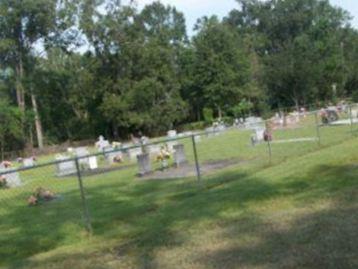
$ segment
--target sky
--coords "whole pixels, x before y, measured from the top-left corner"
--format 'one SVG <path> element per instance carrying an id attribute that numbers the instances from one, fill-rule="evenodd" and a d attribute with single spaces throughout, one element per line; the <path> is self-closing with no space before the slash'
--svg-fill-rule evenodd
<path id="1" fill-rule="evenodd" d="M 209 16 L 214 14 L 220 16 L 218 17 L 223 17 L 227 15 L 229 11 L 237 7 L 238 6 L 235 0 L 161 0 L 162 3 L 172 5 L 185 14 L 187 25 L 187 30 L 190 36 L 193 35 L 193 27 L 197 19 L 205 15 Z M 358 29 L 358 0 L 330 0 L 331 4 L 342 7 L 344 9 L 350 12 L 354 19 L 352 23 L 353 26 Z M 154 0 L 136 0 L 140 9 L 145 5 L 149 3 L 156 1 Z"/>

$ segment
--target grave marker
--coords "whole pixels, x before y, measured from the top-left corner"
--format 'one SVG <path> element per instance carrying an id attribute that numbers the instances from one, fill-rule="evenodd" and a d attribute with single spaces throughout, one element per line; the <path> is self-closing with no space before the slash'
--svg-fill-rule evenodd
<path id="1" fill-rule="evenodd" d="M 183 144 L 179 144 L 174 146 L 174 152 L 173 156 L 174 158 L 174 162 L 175 166 L 179 167 L 181 165 L 187 162 L 185 154 L 184 146 Z"/>
<path id="2" fill-rule="evenodd" d="M 151 167 L 150 158 L 148 153 L 143 153 L 145 154 L 141 154 L 137 155 L 138 169 L 138 175 L 140 176 L 144 176 L 150 173 L 151 171 Z"/>

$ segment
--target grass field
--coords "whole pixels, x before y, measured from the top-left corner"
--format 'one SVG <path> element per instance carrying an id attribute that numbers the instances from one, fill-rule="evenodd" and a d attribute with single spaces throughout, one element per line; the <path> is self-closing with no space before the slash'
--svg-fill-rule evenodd
<path id="1" fill-rule="evenodd" d="M 191 268 L 358 268 L 358 152 L 358 138 L 352 138 L 350 126 L 320 128 L 321 145 L 315 142 L 272 144 L 272 160 L 270 165 L 266 143 L 250 147 L 250 132 L 233 130 L 219 136 L 204 139 L 197 145 L 200 163 L 216 160 L 238 160 L 236 165 L 203 176 L 202 184 L 198 184 L 195 177 L 175 180 L 156 180 L 144 181 L 135 177 L 136 167 L 83 178 L 94 234 L 88 235 L 84 228 L 84 222 L 77 179 L 73 177 L 59 179 L 54 176 L 54 166 L 22 172 L 21 177 L 26 184 L 21 188 L 0 190 L 0 265 L 7 268 Z M 36 186 L 45 186 L 60 195 L 55 201 L 35 207 L 28 207 L 25 200 Z M 315 127 L 308 118 L 307 123 L 299 129 L 274 131 L 274 140 L 317 136 Z M 189 161 L 194 162 L 190 139 L 183 139 Z"/>

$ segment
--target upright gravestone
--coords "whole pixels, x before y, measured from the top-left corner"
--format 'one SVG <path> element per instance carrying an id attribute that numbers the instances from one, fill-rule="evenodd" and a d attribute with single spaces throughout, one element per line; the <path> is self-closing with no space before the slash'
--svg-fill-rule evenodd
<path id="1" fill-rule="evenodd" d="M 18 172 L 11 172 L 3 174 L 2 175 L 2 177 L 4 177 L 6 181 L 6 186 L 10 188 L 19 187 L 22 185 L 22 181 L 21 180 Z M 8 168 L 6 168 L 6 167 L 0 164 L 0 175 L 3 171 L 3 173 L 8 171 L 12 169 Z"/>
<path id="2" fill-rule="evenodd" d="M 167 143 L 169 150 L 173 150 L 174 146 L 178 144 L 179 143 L 175 140 L 174 140 L 177 137 L 177 131 L 175 130 L 169 130 L 167 133 L 167 137 L 169 140 L 172 139 L 173 139 L 173 140 L 169 141 L 167 141 Z"/>
<path id="3" fill-rule="evenodd" d="M 138 167 L 138 175 L 140 176 L 144 176 L 150 173 L 151 171 L 151 166 L 149 153 L 143 153 L 145 154 L 141 154 L 137 155 Z"/>
<path id="4" fill-rule="evenodd" d="M 137 157 L 137 156 L 142 154 L 142 148 L 140 147 L 134 147 L 136 148 L 131 148 L 127 150 L 128 158 L 129 156 L 130 161 L 134 161 Z"/>
<path id="5" fill-rule="evenodd" d="M 186 163 L 186 158 L 185 154 L 184 145 L 182 144 L 178 144 L 174 146 L 174 152 L 173 156 L 174 158 L 174 162 L 175 166 L 179 167 L 181 165 L 185 163 Z"/>
<path id="6" fill-rule="evenodd" d="M 57 155 L 56 157 L 56 161 L 58 161 L 56 165 L 56 176 L 61 177 L 75 174 L 77 172 L 76 169 L 76 165 L 75 161 L 67 156 L 61 155 Z"/>
<path id="7" fill-rule="evenodd" d="M 88 155 L 90 154 L 87 148 L 85 147 L 78 147 L 80 148 L 75 148 L 75 154 L 78 159 L 80 165 L 82 169 L 90 168 L 89 167 L 89 160 Z"/>
<path id="8" fill-rule="evenodd" d="M 34 160 L 32 157 L 31 158 L 27 158 L 23 159 L 23 166 L 26 167 L 33 167 L 35 165 Z"/>
<path id="9" fill-rule="evenodd" d="M 22 185 L 22 181 L 21 180 L 18 172 L 13 172 L 5 175 L 6 180 L 8 188 L 20 187 Z"/>
<path id="10" fill-rule="evenodd" d="M 94 170 L 98 168 L 97 156 L 96 158 L 96 156 L 92 156 L 88 158 L 89 169 L 92 170 Z"/>
<path id="11" fill-rule="evenodd" d="M 95 145 L 99 152 L 103 152 L 104 149 L 110 146 L 110 144 L 108 140 L 105 140 L 103 136 L 101 136 L 103 135 L 99 136 L 98 140 L 95 144 Z"/>
<path id="12" fill-rule="evenodd" d="M 254 131 L 254 133 L 251 137 L 251 142 L 253 146 L 263 141 L 264 141 L 264 139 L 265 129 L 263 128 L 256 128 Z"/>

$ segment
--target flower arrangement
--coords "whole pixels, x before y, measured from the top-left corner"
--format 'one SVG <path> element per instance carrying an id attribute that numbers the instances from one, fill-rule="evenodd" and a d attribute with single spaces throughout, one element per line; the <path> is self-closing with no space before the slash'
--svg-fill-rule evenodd
<path id="1" fill-rule="evenodd" d="M 161 163 L 161 168 L 163 169 L 167 167 L 168 165 L 168 161 L 171 157 L 171 154 L 167 144 L 163 145 L 165 146 L 162 146 L 160 151 L 156 158 L 157 161 Z"/>
<path id="2" fill-rule="evenodd" d="M 34 206 L 40 204 L 38 203 L 47 202 L 52 200 L 56 197 L 54 193 L 41 187 L 40 187 L 35 190 L 35 191 L 28 199 L 27 201 L 29 206 Z"/>

